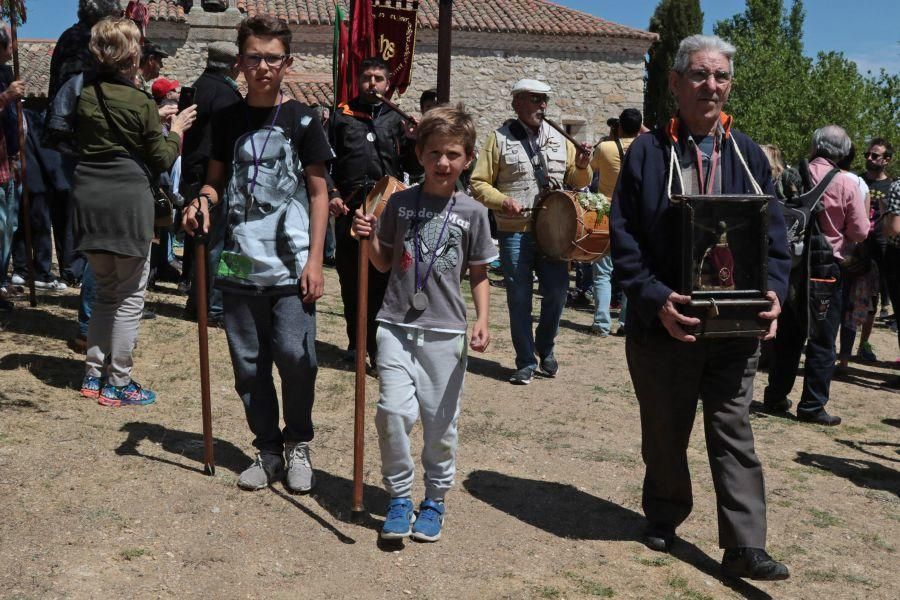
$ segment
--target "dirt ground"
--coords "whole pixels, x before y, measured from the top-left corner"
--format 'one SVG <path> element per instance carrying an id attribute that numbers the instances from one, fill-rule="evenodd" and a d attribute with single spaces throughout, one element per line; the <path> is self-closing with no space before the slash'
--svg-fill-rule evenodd
<path id="1" fill-rule="evenodd" d="M 196 325 L 181 318 L 183 302 L 170 283 L 147 297 L 159 319 L 142 322 L 134 376 L 159 393 L 159 401 L 150 407 L 110 409 L 78 396 L 83 360 L 66 347 L 75 330 L 77 290 L 41 296 L 37 309 L 20 300 L 14 313 L 0 320 L 0 598 L 177 598 L 201 595 L 212 598 L 690 598 L 895 598 L 900 596 L 900 473 L 900 396 L 878 390 L 898 354 L 894 335 L 879 325 L 872 339 L 878 357 L 889 360 L 875 365 L 853 363 L 848 379 L 834 383 L 829 409 L 843 417 L 845 425 L 828 429 L 754 412 L 752 420 L 768 486 L 769 552 L 789 565 L 793 577 L 780 583 L 729 582 L 719 578 L 714 495 L 707 464 L 702 427 L 696 427 L 690 449 L 696 505 L 671 555 L 654 553 L 638 542 L 644 524 L 640 508 L 642 469 L 638 412 L 625 364 L 623 338 L 598 339 L 587 334 L 590 312 L 566 309 L 558 341 L 561 376 L 518 387 L 505 383 L 514 365 L 503 289 L 492 288 L 492 345 L 487 355 L 470 357 L 461 420 L 457 486 L 449 497 L 444 538 L 437 544 L 380 545 L 376 539 L 388 497 L 382 490 L 373 417 L 378 381 L 369 378 L 366 431 L 365 504 L 371 515 L 362 525 L 350 522 L 354 375 L 340 358 L 345 338 L 335 271 L 327 270 L 327 293 L 318 306 L 318 374 L 313 455 L 318 484 L 310 496 L 288 495 L 282 485 L 254 493 L 238 490 L 235 479 L 254 454 L 241 405 L 235 393 L 224 331 L 211 329 L 210 347 L 217 470 L 215 477 L 203 476 Z M 413 434 L 415 453 L 421 445 L 418 427 Z M 757 378 L 757 398 L 761 397 L 764 375 Z M 419 480 L 413 494 L 420 501 L 423 489 Z"/>

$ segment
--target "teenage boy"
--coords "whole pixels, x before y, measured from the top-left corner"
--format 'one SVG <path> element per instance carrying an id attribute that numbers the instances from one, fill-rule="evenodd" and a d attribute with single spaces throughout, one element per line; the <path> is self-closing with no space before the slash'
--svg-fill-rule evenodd
<path id="1" fill-rule="evenodd" d="M 381 535 L 385 539 L 399 539 L 409 536 L 422 541 L 436 541 L 440 537 L 445 508 L 444 498 L 454 481 L 459 404 L 466 367 L 466 306 L 461 293 L 461 279 L 468 268 L 476 316 L 469 347 L 482 353 L 489 344 L 488 316 L 489 290 L 486 266 L 498 256 L 490 238 L 487 209 L 468 195 L 455 191 L 458 176 L 474 159 L 475 129 L 472 119 L 461 107 L 440 106 L 426 113 L 418 128 L 416 154 L 425 171 L 424 183 L 391 196 L 380 220 L 357 209 L 352 226 L 360 237 L 372 237 L 371 262 L 375 268 L 390 275 L 382 307 L 376 317 L 380 324 L 377 336 L 380 395 L 376 416 L 384 484 L 391 497 Z M 421 415 L 424 441 L 422 460 L 425 473 L 425 496 L 416 519 L 411 498 L 414 470 L 408 433 Z"/>
<path id="2" fill-rule="evenodd" d="M 307 445 L 313 438 L 312 410 L 317 366 L 315 350 L 315 302 L 323 293 L 322 253 L 328 210 L 325 165 L 333 156 L 319 119 L 310 107 L 285 98 L 280 85 L 292 62 L 290 54 L 291 33 L 285 21 L 264 14 L 243 20 L 238 30 L 239 63 L 249 89 L 246 98 L 213 116 L 211 155 L 205 184 L 188 207 L 182 222 L 190 234 L 197 228 L 196 212 L 204 213 L 203 230 L 209 230 L 209 207 L 224 201 L 226 225 L 225 243 L 216 274 L 216 286 L 223 291 L 224 322 L 235 376 L 235 387 L 241 398 L 258 453 L 254 462 L 239 477 L 238 486 L 250 490 L 262 489 L 284 475 L 286 455 L 286 487 L 295 492 L 309 491 L 315 483 Z M 272 375 L 273 361 L 281 375 L 284 430 L 279 429 L 278 401 Z"/>

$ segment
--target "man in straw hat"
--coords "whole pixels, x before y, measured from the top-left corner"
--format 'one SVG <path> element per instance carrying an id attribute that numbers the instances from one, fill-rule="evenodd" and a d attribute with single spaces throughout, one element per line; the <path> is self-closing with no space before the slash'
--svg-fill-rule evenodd
<path id="1" fill-rule="evenodd" d="M 505 281 L 512 339 L 516 354 L 516 372 L 509 378 L 510 383 L 521 385 L 529 384 L 536 369 L 545 377 L 555 377 L 559 367 L 553 351 L 568 288 L 568 266 L 566 261 L 551 260 L 538 254 L 532 229 L 532 209 L 545 191 L 561 184 L 577 189 L 588 186 L 591 181 L 590 150 L 588 146 L 577 148 L 543 120 L 553 90 L 548 84 L 532 79 L 521 79 L 512 88 L 512 106 L 517 118 L 508 120 L 488 137 L 471 179 L 472 195 L 493 211 L 497 224 L 501 263 Z M 536 272 L 543 296 L 536 333 L 532 328 L 533 277 Z"/>

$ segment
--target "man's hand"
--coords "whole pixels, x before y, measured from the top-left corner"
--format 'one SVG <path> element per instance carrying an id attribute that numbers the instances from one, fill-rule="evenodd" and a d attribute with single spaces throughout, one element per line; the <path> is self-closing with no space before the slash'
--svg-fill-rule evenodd
<path id="1" fill-rule="evenodd" d="M 490 342 L 490 336 L 488 323 L 479 319 L 474 323 L 470 344 L 470 348 L 474 351 L 481 352 L 485 352 Z"/>
<path id="2" fill-rule="evenodd" d="M 18 100 L 24 98 L 26 94 L 26 88 L 24 83 L 20 80 L 16 80 L 11 83 L 10 84 L 5 92 L 9 96 L 14 100 Z"/>
<path id="3" fill-rule="evenodd" d="M 321 263 L 319 262 L 308 260 L 301 274 L 300 281 L 300 293 L 302 301 L 307 304 L 311 304 L 320 298 L 324 292 L 324 277 Z"/>
<path id="4" fill-rule="evenodd" d="M 687 333 L 681 326 L 695 326 L 700 324 L 700 320 L 696 318 L 688 317 L 680 313 L 675 306 L 677 304 L 688 304 L 691 300 L 690 296 L 683 295 L 672 292 L 663 306 L 657 313 L 660 320 L 670 336 L 677 340 L 684 342 L 696 342 L 696 337 Z"/>
<path id="5" fill-rule="evenodd" d="M 158 112 L 161 123 L 166 123 L 170 118 L 178 113 L 177 105 L 172 104 L 166 104 L 158 107 Z"/>
<path id="6" fill-rule="evenodd" d="M 592 153 L 592 147 L 586 143 L 575 149 L 577 150 L 575 165 L 578 169 L 586 169 L 589 165 Z"/>
<path id="7" fill-rule="evenodd" d="M 344 215 L 348 214 L 349 210 L 348 208 L 341 198 L 332 198 L 329 202 L 329 211 L 331 215 L 336 218 Z"/>
<path id="8" fill-rule="evenodd" d="M 417 140 L 417 132 L 418 122 L 414 121 L 410 122 L 405 119 L 402 121 L 404 128 L 404 134 L 407 139 L 413 140 Z"/>
<path id="9" fill-rule="evenodd" d="M 772 303 L 771 308 L 767 311 L 760 312 L 758 316 L 763 319 L 769 320 L 771 321 L 769 329 L 767 333 L 759 337 L 765 341 L 773 339 L 776 337 L 777 329 L 777 319 L 781 312 L 781 308 L 780 303 L 776 294 L 774 291 L 767 291 L 766 296 Z"/>
<path id="10" fill-rule="evenodd" d="M 359 239 L 364 239 L 370 237 L 377 223 L 377 217 L 373 214 L 365 214 L 361 206 L 354 214 L 352 225 L 352 229 Z"/>
<path id="11" fill-rule="evenodd" d="M 208 233 L 210 221 L 209 214 L 208 200 L 206 196 L 199 196 L 184 208 L 182 220 L 182 227 L 187 234 L 193 236 L 199 224 L 196 216 L 199 211 L 203 214 L 203 233 Z"/>
<path id="12" fill-rule="evenodd" d="M 507 197 L 507 198 L 503 200 L 501 207 L 503 213 L 508 216 L 517 216 L 523 214 L 523 209 L 521 205 L 511 198 Z"/>

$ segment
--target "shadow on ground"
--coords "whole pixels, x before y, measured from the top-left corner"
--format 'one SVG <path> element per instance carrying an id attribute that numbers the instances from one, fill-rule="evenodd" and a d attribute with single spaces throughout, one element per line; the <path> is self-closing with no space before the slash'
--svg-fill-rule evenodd
<path id="1" fill-rule="evenodd" d="M 188 470 L 203 473 L 204 467 L 204 450 L 202 433 L 170 429 L 158 424 L 143 422 L 130 422 L 123 425 L 119 430 L 128 433 L 127 437 L 114 452 L 121 456 L 135 456 Z M 227 441 L 214 438 L 214 454 L 216 467 L 224 468 L 239 475 L 253 460 L 238 447 Z M 167 452 L 181 456 L 197 463 L 198 467 L 193 467 L 161 457 L 142 454 L 137 446 L 145 440 L 158 445 Z"/>
<path id="2" fill-rule="evenodd" d="M 873 461 L 838 457 L 802 452 L 798 452 L 795 462 L 802 465 L 814 467 L 846 479 L 859 487 L 885 491 L 900 497 L 900 473 L 881 464 Z"/>
<path id="3" fill-rule="evenodd" d="M 79 389 L 84 371 L 84 361 L 81 359 L 50 356 L 32 353 L 12 353 L 0 358 L 0 370 L 13 370 L 23 367 L 44 384 L 61 389 Z"/>
<path id="4" fill-rule="evenodd" d="M 44 338 L 57 339 L 65 341 L 74 336 L 77 330 L 77 322 L 75 318 L 69 318 L 41 310 L 40 305 L 36 308 L 18 308 L 11 314 L 0 320 L 0 331 L 24 335 L 34 338 Z"/>
<path id="5" fill-rule="evenodd" d="M 491 471 L 478 470 L 471 473 L 463 483 L 463 487 L 475 498 L 528 524 L 559 537 L 571 539 L 619 541 L 639 541 L 646 523 L 642 515 L 619 505 L 583 492 L 568 484 L 515 477 Z M 745 581 L 725 578 L 720 575 L 719 562 L 691 543 L 679 538 L 672 548 L 671 555 L 719 581 L 745 598 L 762 600 L 771 598 L 768 594 Z"/>

